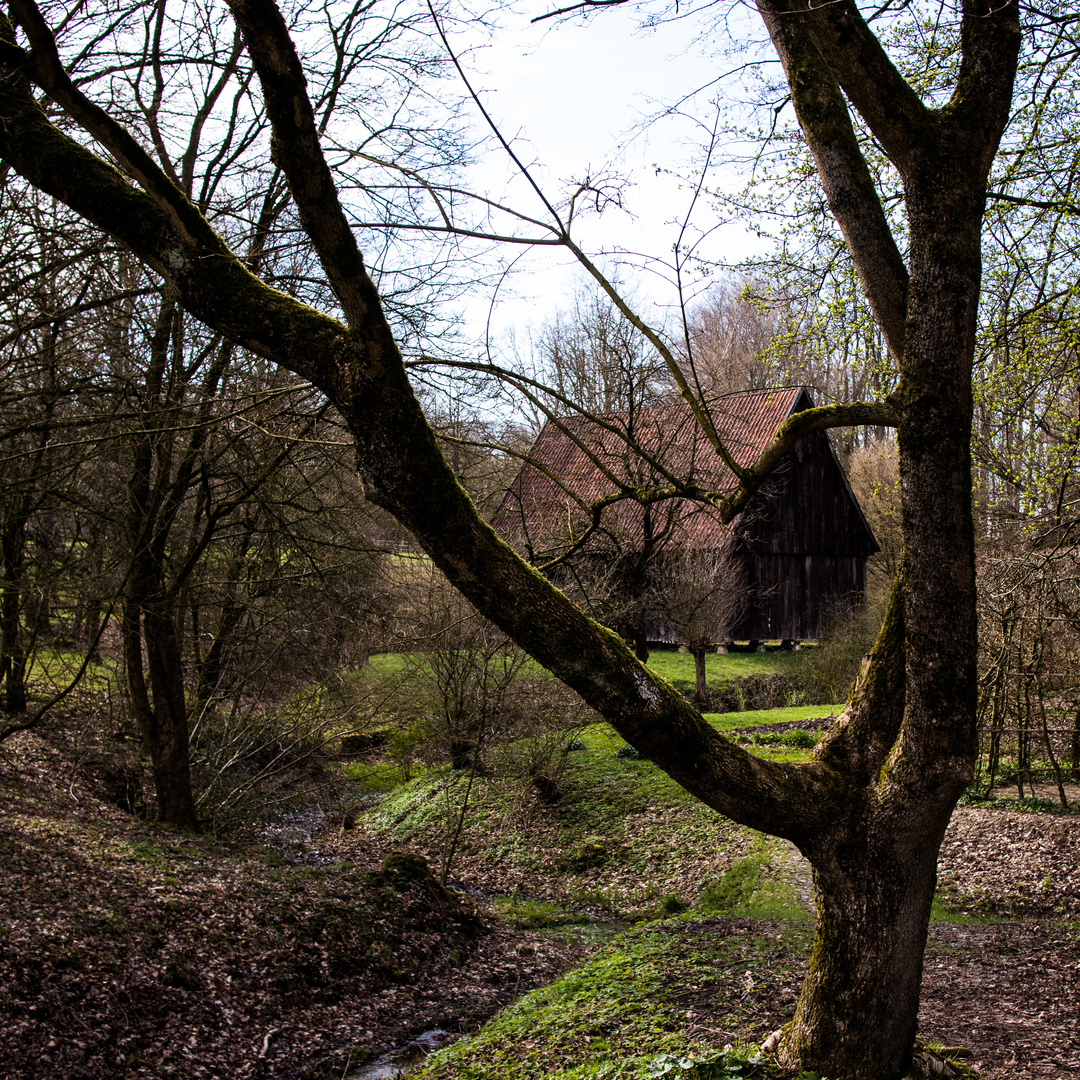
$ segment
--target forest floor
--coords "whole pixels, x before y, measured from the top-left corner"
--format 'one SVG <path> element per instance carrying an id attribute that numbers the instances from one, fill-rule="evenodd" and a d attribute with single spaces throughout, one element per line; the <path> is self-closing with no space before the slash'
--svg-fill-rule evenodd
<path id="1" fill-rule="evenodd" d="M 72 748 L 59 733 L 18 735 L 0 749 L 0 1073 L 13 1079 L 361 1077 L 360 1067 L 426 1031 L 444 1031 L 431 1042 L 464 1036 L 453 1056 L 432 1059 L 433 1076 L 484 1077 L 565 1075 L 602 1040 L 564 1022 L 537 1049 L 539 995 L 575 966 L 579 985 L 619 955 L 644 956 L 649 942 L 664 942 L 655 988 L 645 981 L 631 993 L 656 1006 L 658 1046 L 715 1047 L 759 1042 L 791 1016 L 809 938 L 810 919 L 759 919 L 689 912 L 597 943 L 568 925 L 543 933 L 521 928 L 521 917 L 501 921 L 495 894 L 508 892 L 568 911 L 567 875 L 554 876 L 535 853 L 508 866 L 489 857 L 482 835 L 466 836 L 451 882 L 471 895 L 447 892 L 409 860 L 384 861 L 402 842 L 390 829 L 344 829 L 317 815 L 279 844 L 271 832 L 240 843 L 180 835 L 133 816 L 102 799 L 100 773 L 72 766 Z M 1080 816 L 960 807 L 946 837 L 939 870 L 943 908 L 930 933 L 920 1025 L 938 1045 L 968 1047 L 981 1080 L 1063 1080 L 1080 1075 Z M 704 883 L 754 852 L 754 840 L 731 827 L 729 850 L 716 861 L 659 851 L 659 845 L 693 838 L 694 823 L 677 809 L 634 827 L 632 848 L 660 868 L 659 896 L 695 897 Z M 607 917 L 586 899 L 631 894 L 626 869 L 613 864 L 576 875 L 582 912 Z M 776 860 L 778 872 L 805 899 L 805 871 L 792 853 Z M 407 845 L 438 865 L 440 850 L 418 833 Z M 631 1056 L 639 1050 L 608 1031 L 605 1054 Z M 484 1023 L 508 1004 L 501 1027 Z"/>

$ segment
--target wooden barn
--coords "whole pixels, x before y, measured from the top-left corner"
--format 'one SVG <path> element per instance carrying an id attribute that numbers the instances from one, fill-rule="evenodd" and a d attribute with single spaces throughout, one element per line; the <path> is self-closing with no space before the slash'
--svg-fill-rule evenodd
<path id="1" fill-rule="evenodd" d="M 689 551 L 730 551 L 747 591 L 743 612 L 729 639 L 747 641 L 816 639 L 822 636 L 824 621 L 832 609 L 863 602 L 867 558 L 879 549 L 824 432 L 800 438 L 765 486 L 731 525 L 724 525 L 711 507 L 685 500 L 668 500 L 645 507 L 631 499 L 614 500 L 597 512 L 597 505 L 621 491 L 660 486 L 673 478 L 719 492 L 732 489 L 735 481 L 697 426 L 687 405 L 681 401 L 588 419 L 576 417 L 546 424 L 491 522 L 500 535 L 538 566 L 573 548 L 577 564 L 605 564 L 613 568 L 631 593 L 649 568 L 661 567 L 666 554 Z M 787 417 L 814 404 L 803 387 L 730 395 L 710 403 L 710 415 L 722 441 L 739 465 L 751 465 Z M 653 643 L 667 639 L 663 627 L 654 624 L 642 630 Z"/>

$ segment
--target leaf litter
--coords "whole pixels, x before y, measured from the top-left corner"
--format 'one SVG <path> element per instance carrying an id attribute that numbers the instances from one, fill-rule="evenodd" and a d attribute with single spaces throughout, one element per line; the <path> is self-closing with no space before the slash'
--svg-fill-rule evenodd
<path id="1" fill-rule="evenodd" d="M 397 844 L 366 831 L 308 833 L 317 865 L 293 866 L 264 845 L 187 837 L 147 823 L 97 799 L 70 764 L 70 749 L 59 735 L 25 733 L 0 750 L 0 1003 L 0 1075 L 14 1078 L 271 1077 L 336 1077 L 433 1027 L 455 1035 L 474 1032 L 496 1011 L 528 990 L 549 983 L 582 957 L 582 945 L 504 928 L 480 900 L 483 932 L 468 897 L 443 895 L 432 878 L 393 882 L 378 869 Z M 1080 817 L 961 807 L 945 839 L 939 870 L 942 896 L 960 921 L 933 925 L 927 950 L 920 1027 L 937 1045 L 967 1046 L 982 1080 L 1064 1080 L 1080 1074 Z M 738 995 L 746 1029 L 760 1032 L 790 1016 L 802 963 L 796 957 L 768 977 L 770 992 Z M 719 1026 L 731 1004 L 715 992 L 694 1000 L 687 1036 Z M 698 853 L 692 873 L 711 874 L 733 857 Z M 634 844 L 661 844 L 662 832 L 645 825 L 634 832 Z M 542 866 L 518 883 L 544 895 Z M 694 881 L 675 875 L 664 884 L 690 893 Z M 458 866 L 465 879 L 482 860 L 465 857 Z M 597 890 L 606 886 L 603 868 L 589 870 Z M 488 869 L 481 884 L 490 888 L 497 879 Z"/>

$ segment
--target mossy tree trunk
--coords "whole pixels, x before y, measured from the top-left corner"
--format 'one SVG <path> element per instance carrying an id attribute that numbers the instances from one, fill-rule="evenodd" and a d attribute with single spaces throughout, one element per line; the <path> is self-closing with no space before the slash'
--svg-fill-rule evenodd
<path id="1" fill-rule="evenodd" d="M 799 436 L 850 423 L 898 427 L 904 514 L 904 561 L 881 633 L 844 712 L 807 764 L 775 763 L 754 757 L 716 733 L 687 702 L 639 663 L 623 641 L 580 611 L 493 535 L 447 468 L 418 404 L 324 160 L 298 57 L 273 0 L 232 0 L 232 9 L 259 77 L 274 136 L 273 152 L 346 320 L 346 326 L 270 288 L 251 274 L 131 136 L 77 89 L 60 66 L 49 31 L 26 0 L 11 0 L 34 51 L 22 51 L 10 27 L 0 21 L 0 157 L 30 181 L 118 238 L 169 281 L 190 312 L 243 346 L 315 382 L 339 408 L 355 438 L 359 470 L 369 499 L 395 514 L 472 604 L 584 697 L 632 744 L 708 805 L 746 825 L 793 840 L 812 862 L 820 917 L 808 978 L 780 1051 L 786 1062 L 849 1080 L 898 1080 L 910 1058 L 937 852 L 955 801 L 972 774 L 975 751 L 975 620 L 970 478 L 971 370 L 979 279 L 979 236 L 987 174 L 1008 115 L 1019 37 L 1016 5 L 978 0 L 963 3 L 957 90 L 945 108 L 929 110 L 895 69 L 849 0 L 812 8 L 806 0 L 758 3 L 781 59 L 818 171 L 900 375 L 899 389 L 887 402 L 806 410 L 789 419 L 734 492 L 714 493 L 709 499 L 730 521 Z M 850 101 L 904 180 L 910 236 L 906 261 L 893 238 L 852 124 Z M 124 176 L 52 125 L 33 96 L 31 79 L 123 166 Z"/>

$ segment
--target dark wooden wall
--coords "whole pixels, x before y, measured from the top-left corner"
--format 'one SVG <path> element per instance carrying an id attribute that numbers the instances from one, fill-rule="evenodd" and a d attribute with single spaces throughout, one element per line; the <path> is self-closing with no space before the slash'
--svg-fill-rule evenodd
<path id="1" fill-rule="evenodd" d="M 878 549 L 836 461 L 824 433 L 816 433 L 800 441 L 771 480 L 744 513 L 737 527 L 738 551 L 750 588 L 748 609 L 733 638 L 737 640 L 798 639 L 820 638 L 829 615 L 838 608 L 855 606 L 864 599 L 866 558 Z"/>

